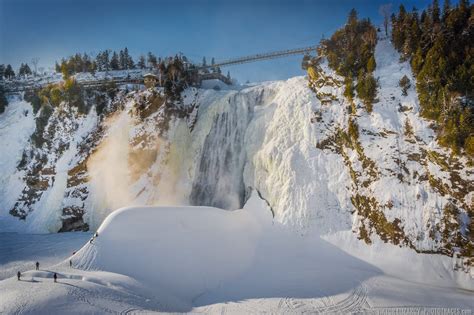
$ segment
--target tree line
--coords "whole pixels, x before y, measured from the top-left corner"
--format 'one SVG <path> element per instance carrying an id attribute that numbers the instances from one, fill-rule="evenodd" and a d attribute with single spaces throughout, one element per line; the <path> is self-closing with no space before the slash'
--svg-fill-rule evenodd
<path id="1" fill-rule="evenodd" d="M 470 5 L 468 0 L 460 0 L 456 6 L 451 5 L 449 0 L 445 0 L 441 9 L 438 0 L 434 0 L 428 8 L 420 13 L 415 8 L 409 13 L 402 4 L 396 14 L 391 14 L 392 31 L 391 38 L 394 46 L 401 54 L 402 61 L 409 61 L 417 81 L 416 86 L 420 102 L 422 116 L 435 121 L 438 138 L 441 144 L 451 148 L 456 153 L 460 153 L 462 149 L 469 155 L 474 156 L 474 5 Z"/>
<path id="2" fill-rule="evenodd" d="M 139 56 L 136 64 L 129 52 L 127 47 L 126 47 L 118 52 L 107 49 L 98 53 L 94 59 L 86 53 L 82 54 L 78 53 L 67 58 L 63 58 L 60 62 L 56 62 L 55 67 L 56 72 L 60 72 L 66 78 L 76 73 L 85 72 L 95 73 L 97 71 L 123 70 L 136 69 L 156 68 L 161 61 L 161 58 L 157 58 L 153 53 L 149 52 L 146 57 L 143 55 Z"/>
<path id="3" fill-rule="evenodd" d="M 15 72 L 10 64 L 9 64 L 5 66 L 4 64 L 0 64 L 0 80 L 7 79 L 11 79 L 15 77 Z"/>
<path id="4" fill-rule="evenodd" d="M 12 79 L 16 77 L 16 74 L 11 65 L 9 64 L 5 66 L 4 64 L 0 64 L 0 80 L 7 79 Z M 23 77 L 31 75 L 35 74 L 34 73 L 31 69 L 27 63 L 21 63 L 20 67 L 18 71 L 18 76 Z"/>

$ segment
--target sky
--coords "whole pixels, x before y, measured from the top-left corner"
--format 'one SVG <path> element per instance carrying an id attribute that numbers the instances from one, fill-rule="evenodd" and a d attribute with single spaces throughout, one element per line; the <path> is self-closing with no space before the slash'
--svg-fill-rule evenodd
<path id="1" fill-rule="evenodd" d="M 355 7 L 360 17 L 369 18 L 380 25 L 382 19 L 378 12 L 380 5 L 391 2 L 394 11 L 402 1 L 408 10 L 415 6 L 419 9 L 426 8 L 431 1 L 423 0 L 392 1 L 386 0 L 323 0 L 319 1 L 301 0 L 233 0 L 174 0 L 4 0 L 0 0 L 0 64 L 11 64 L 16 70 L 23 61 L 31 64 L 31 58 L 39 58 L 39 67 L 51 67 L 55 61 L 78 52 L 96 53 L 105 49 L 120 50 L 126 46 L 134 58 L 151 51 L 159 56 L 169 56 L 181 52 L 194 62 L 201 62 L 204 55 L 209 62 L 213 56 L 216 61 L 259 53 L 316 45 L 323 36 L 328 37 L 345 23 L 349 10 Z M 280 59 L 223 68 L 224 73 L 230 72 L 232 76 L 241 82 L 283 79 L 302 74 L 300 55 Z"/>

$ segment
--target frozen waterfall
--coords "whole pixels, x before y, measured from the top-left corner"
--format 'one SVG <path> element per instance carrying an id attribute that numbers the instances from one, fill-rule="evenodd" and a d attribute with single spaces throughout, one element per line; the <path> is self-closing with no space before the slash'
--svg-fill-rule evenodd
<path id="1" fill-rule="evenodd" d="M 219 111 L 205 112 L 212 115 L 205 120 L 212 120 L 209 132 L 205 138 L 194 176 L 190 198 L 190 203 L 194 205 L 211 206 L 227 209 L 238 209 L 243 206 L 245 197 L 245 188 L 243 178 L 243 172 L 246 154 L 244 146 L 245 133 L 251 116 L 253 107 L 249 105 L 246 94 L 232 93 L 227 97 L 223 98 L 210 106 L 218 107 Z"/>

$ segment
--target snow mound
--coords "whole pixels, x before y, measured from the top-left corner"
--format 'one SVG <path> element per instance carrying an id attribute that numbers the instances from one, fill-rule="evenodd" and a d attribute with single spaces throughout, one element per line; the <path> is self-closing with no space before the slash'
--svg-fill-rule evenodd
<path id="1" fill-rule="evenodd" d="M 129 276 L 149 287 L 162 298 L 161 305 L 167 305 L 169 310 L 188 310 L 192 307 L 234 300 L 257 298 L 293 296 L 304 298 L 321 296 L 323 291 L 335 294 L 349 291 L 362 281 L 379 273 L 378 269 L 354 258 L 319 238 L 309 241 L 278 224 L 273 226 L 271 213 L 264 202 L 253 194 L 244 209 L 232 211 L 209 207 L 130 207 L 117 210 L 108 216 L 98 230 L 98 236 L 84 246 L 73 258 L 74 264 L 81 269 L 106 271 Z M 324 290 L 319 286 L 318 282 L 325 282 Z M 357 270 L 357 276 L 348 276 Z"/>
<path id="2" fill-rule="evenodd" d="M 78 255 L 86 259 L 79 258 L 81 266 L 87 269 L 100 269 L 128 275 L 155 286 L 164 287 L 178 296 L 189 299 L 211 288 L 218 286 L 219 282 L 232 279 L 247 269 L 252 262 L 262 230 L 262 226 L 258 219 L 246 211 L 231 212 L 209 207 L 131 207 L 118 210 L 109 215 L 98 230 L 98 237 L 82 249 Z"/>

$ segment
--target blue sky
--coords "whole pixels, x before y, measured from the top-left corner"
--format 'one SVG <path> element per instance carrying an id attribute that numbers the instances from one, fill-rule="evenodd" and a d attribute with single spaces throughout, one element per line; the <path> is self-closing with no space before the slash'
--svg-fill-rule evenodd
<path id="1" fill-rule="evenodd" d="M 328 36 L 344 23 L 350 8 L 355 7 L 361 17 L 370 17 L 373 22 L 380 23 L 378 9 L 381 4 L 391 2 L 394 10 L 401 1 L 376 0 L 372 1 L 328 0 L 317 1 L 301 0 L 252 0 L 235 1 L 199 0 L 191 1 L 115 0 L 0 0 L 0 63 L 11 64 L 16 70 L 21 62 L 29 62 L 32 57 L 40 57 L 39 66 L 51 66 L 57 60 L 77 52 L 95 53 L 104 49 L 118 50 L 126 46 L 134 57 L 149 51 L 162 56 L 172 55 L 181 51 L 193 61 L 201 61 L 203 56 L 219 60 L 263 52 L 307 46 L 318 43 L 323 35 Z M 287 58 L 224 68 L 240 81 L 260 81 L 286 78 L 302 74 L 300 67 L 301 55 Z M 419 9 L 425 8 L 431 1 L 418 0 L 402 1 L 408 10 L 415 6 Z"/>

